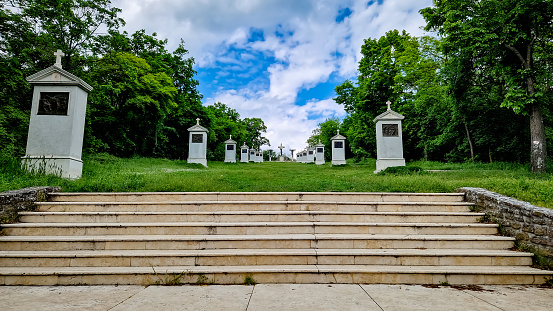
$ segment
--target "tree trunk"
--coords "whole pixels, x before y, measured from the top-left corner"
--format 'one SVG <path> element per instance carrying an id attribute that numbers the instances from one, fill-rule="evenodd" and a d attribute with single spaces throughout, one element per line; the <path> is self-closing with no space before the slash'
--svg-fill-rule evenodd
<path id="1" fill-rule="evenodd" d="M 530 123 L 531 145 L 531 171 L 535 173 L 546 173 L 546 150 L 545 131 L 543 123 L 543 117 L 539 103 L 534 102 L 530 108 Z M 532 96 L 535 94 L 534 79 L 532 74 L 533 70 L 533 50 L 532 45 L 534 40 L 527 45 L 526 60 L 517 49 L 512 46 L 506 45 L 507 48 L 514 52 L 521 62 L 525 69 L 530 71 L 530 74 L 526 77 L 528 95 Z"/>
<path id="2" fill-rule="evenodd" d="M 470 147 L 471 159 L 473 162 L 474 160 L 474 150 L 470 135 L 467 123 L 465 121 L 464 124 L 468 141 Z"/>
<path id="3" fill-rule="evenodd" d="M 531 146 L 531 171 L 535 173 L 546 173 L 546 163 L 545 161 L 547 156 L 545 136 L 545 132 L 543 122 L 543 118 L 541 108 L 538 104 L 533 104 L 531 108 L 530 117 L 530 124 Z"/>

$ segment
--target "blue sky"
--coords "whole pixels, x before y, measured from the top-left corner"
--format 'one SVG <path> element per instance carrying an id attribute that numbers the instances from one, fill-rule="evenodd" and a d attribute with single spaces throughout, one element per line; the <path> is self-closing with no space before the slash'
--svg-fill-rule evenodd
<path id="1" fill-rule="evenodd" d="M 263 119 L 268 129 L 266 135 L 272 146 L 262 147 L 275 149 L 282 142 L 287 148 L 304 149 L 306 141 L 318 124 L 331 117 L 343 118 L 347 115 L 342 107 L 333 101 L 335 87 L 347 79 L 354 79 L 360 56 L 360 48 L 366 38 L 378 38 L 393 29 L 405 30 L 413 35 L 419 36 L 424 34 L 421 28 L 425 23 L 418 11 L 433 4 L 431 0 L 207 0 L 113 0 L 112 5 L 123 10 L 121 15 L 128 24 L 123 28 L 129 32 L 144 29 L 149 33 L 157 32 L 159 38 L 168 38 L 168 50 L 174 50 L 182 38 L 196 63 L 195 68 L 204 105 L 221 102 L 238 111 L 242 118 L 255 117 Z"/>

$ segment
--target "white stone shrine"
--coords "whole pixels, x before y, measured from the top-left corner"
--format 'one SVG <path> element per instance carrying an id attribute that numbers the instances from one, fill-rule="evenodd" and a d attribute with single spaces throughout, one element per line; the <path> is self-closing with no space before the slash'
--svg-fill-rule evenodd
<path id="1" fill-rule="evenodd" d="M 325 164 L 324 151 L 325 145 L 323 144 L 319 141 L 319 144 L 315 146 L 315 163 L 316 165 L 320 165 Z"/>
<path id="2" fill-rule="evenodd" d="M 203 165 L 207 168 L 206 150 L 207 152 L 207 136 L 208 130 L 200 125 L 199 124 L 199 118 L 197 118 L 197 124 L 189 128 L 188 127 L 189 135 L 189 152 L 187 162 L 190 163 L 198 163 Z"/>
<path id="3" fill-rule="evenodd" d="M 244 143 L 243 147 L 242 145 L 241 148 L 241 153 L 240 162 L 245 163 L 249 162 L 249 147 Z"/>
<path id="4" fill-rule="evenodd" d="M 403 156 L 402 129 L 402 122 L 404 116 L 392 110 L 390 106 L 391 102 L 389 100 L 386 104 L 388 105 L 387 111 L 381 114 L 374 119 L 376 126 L 377 159 L 375 174 L 389 167 L 405 166 L 405 160 Z"/>
<path id="5" fill-rule="evenodd" d="M 331 164 L 334 165 L 344 165 L 346 164 L 345 153 L 345 143 L 346 137 L 342 136 L 339 131 L 338 129 L 337 131 L 337 135 L 336 135 L 331 138 L 332 150 L 332 157 Z"/>
<path id="6" fill-rule="evenodd" d="M 314 160 L 315 155 L 314 153 L 315 149 L 310 147 L 310 148 L 307 149 L 306 163 L 314 163 L 315 159 Z"/>
<path id="7" fill-rule="evenodd" d="M 61 58 L 65 54 L 60 50 L 55 53 L 56 63 L 52 66 L 30 76 L 25 79 L 34 87 L 28 136 L 25 156 L 22 164 L 28 171 L 42 171 L 48 174 L 60 175 L 64 178 L 75 179 L 80 178 L 82 174 L 82 149 L 88 92 L 93 89 L 90 85 L 74 75 L 62 69 Z"/>
<path id="8" fill-rule="evenodd" d="M 236 163 L 236 148 L 237 142 L 233 140 L 232 139 L 232 135 L 230 135 L 230 138 L 224 142 L 225 144 L 225 157 L 224 162 Z"/>
<path id="9" fill-rule="evenodd" d="M 251 148 L 249 152 L 250 152 L 249 155 L 250 155 L 249 160 L 251 162 L 256 162 L 256 150 L 253 148 Z"/>

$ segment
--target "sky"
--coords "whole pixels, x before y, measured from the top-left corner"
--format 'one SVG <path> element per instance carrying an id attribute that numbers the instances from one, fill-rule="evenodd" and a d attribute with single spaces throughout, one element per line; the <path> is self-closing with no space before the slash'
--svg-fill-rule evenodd
<path id="1" fill-rule="evenodd" d="M 168 39 L 168 51 L 174 51 L 182 39 L 196 63 L 194 67 L 204 105 L 220 102 L 236 110 L 242 118 L 261 118 L 267 127 L 265 135 L 272 145 L 261 148 L 277 150 L 282 142 L 288 155 L 290 147 L 299 150 L 306 148 L 307 140 L 320 123 L 329 118 L 343 118 L 347 115 L 342 106 L 333 101 L 335 87 L 347 79 L 355 80 L 363 40 L 369 38 L 377 39 L 392 29 L 405 30 L 412 35 L 419 36 L 426 34 L 422 29 L 425 23 L 418 10 L 433 5 L 431 0 L 182 0 L 112 0 L 112 6 L 122 9 L 121 16 L 127 23 L 123 29 L 130 33 L 143 29 L 149 34 L 156 32 L 159 38 Z"/>

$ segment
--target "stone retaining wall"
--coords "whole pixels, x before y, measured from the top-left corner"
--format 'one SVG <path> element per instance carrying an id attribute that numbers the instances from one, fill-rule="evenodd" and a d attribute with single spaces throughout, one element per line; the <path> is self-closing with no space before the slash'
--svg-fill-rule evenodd
<path id="1" fill-rule="evenodd" d="M 492 215 L 495 221 L 501 225 L 503 230 L 506 235 L 514 237 L 520 242 L 539 250 L 549 256 L 553 256 L 553 210 L 546 208 L 535 206 L 527 202 L 521 201 L 508 197 L 480 188 L 475 188 L 465 187 L 456 190 L 465 194 L 465 200 L 476 204 L 479 211 Z"/>
<path id="2" fill-rule="evenodd" d="M 9 223 L 17 220 L 17 215 L 18 211 L 35 210 L 35 202 L 40 201 L 46 201 L 48 194 L 61 191 L 61 187 L 31 187 L 18 190 L 8 191 L 0 193 L 0 223 Z"/>

